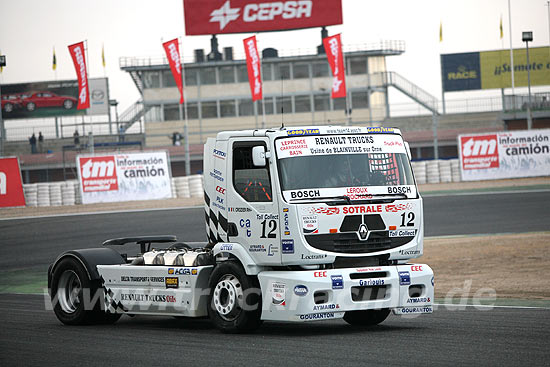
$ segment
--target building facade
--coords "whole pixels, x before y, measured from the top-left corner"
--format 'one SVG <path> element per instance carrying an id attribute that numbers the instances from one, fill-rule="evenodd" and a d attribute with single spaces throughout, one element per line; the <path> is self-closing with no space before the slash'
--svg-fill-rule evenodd
<path id="1" fill-rule="evenodd" d="M 173 132 L 183 132 L 183 118 L 187 112 L 190 140 L 190 144 L 202 144 L 205 140 L 223 130 L 261 128 L 265 115 L 265 127 L 307 125 L 344 124 L 369 124 L 376 125 L 387 116 L 387 89 L 372 87 L 368 74 L 386 71 L 386 56 L 404 53 L 404 43 L 399 40 L 352 48 L 345 48 L 346 79 L 350 115 L 346 114 L 346 98 L 334 99 L 330 97 L 332 78 L 326 55 L 321 51 L 315 54 L 292 56 L 279 56 L 275 49 L 267 49 L 262 52 L 263 101 L 252 102 L 245 59 L 233 60 L 231 49 L 226 48 L 222 60 L 208 61 L 196 54 L 194 62 L 184 64 L 186 106 L 180 110 L 178 90 L 166 59 L 143 59 L 127 58 L 121 59 L 121 68 L 130 73 L 142 95 L 144 105 L 150 108 L 145 117 L 145 137 L 147 146 L 163 146 L 171 144 L 170 138 Z"/>

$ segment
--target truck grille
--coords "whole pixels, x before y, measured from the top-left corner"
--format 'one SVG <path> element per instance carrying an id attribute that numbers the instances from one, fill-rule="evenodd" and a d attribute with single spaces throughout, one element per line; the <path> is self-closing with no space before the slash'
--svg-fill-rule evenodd
<path id="1" fill-rule="evenodd" d="M 357 302 L 379 300 L 381 300 L 386 298 L 387 289 L 387 285 L 381 285 L 377 286 L 369 286 L 365 287 L 355 286 L 351 288 L 352 301 Z"/>
<path id="2" fill-rule="evenodd" d="M 305 235 L 305 239 L 310 246 L 325 251 L 341 253 L 370 253 L 395 248 L 404 245 L 412 240 L 415 236 L 399 237 L 389 237 L 389 231 L 374 231 L 369 234 L 368 239 L 362 242 L 354 232 L 346 233 Z"/>

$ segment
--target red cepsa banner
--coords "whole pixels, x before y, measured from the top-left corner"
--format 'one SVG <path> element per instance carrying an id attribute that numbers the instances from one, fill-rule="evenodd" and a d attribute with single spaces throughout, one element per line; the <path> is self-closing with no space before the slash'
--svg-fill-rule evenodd
<path id="1" fill-rule="evenodd" d="M 79 87 L 79 93 L 78 100 L 77 109 L 86 109 L 90 108 L 90 103 L 88 83 L 87 71 L 84 48 L 84 42 L 80 42 L 75 44 L 68 46 L 75 68 L 77 76 Z"/>
<path id="2" fill-rule="evenodd" d="M 256 37 L 252 36 L 243 40 L 247 62 L 248 76 L 253 101 L 260 100 L 262 99 L 262 82 L 260 70 L 261 68 L 260 60 L 257 47 Z"/>
<path id="3" fill-rule="evenodd" d="M 242 33 L 307 28 L 342 24 L 342 11 L 341 0 L 290 0 L 284 1 L 258 0 L 184 0 L 184 11 L 186 35 L 208 35 L 228 33 Z"/>
<path id="4" fill-rule="evenodd" d="M 176 83 L 178 89 L 180 93 L 180 104 L 184 103 L 183 90 L 182 73 L 182 69 L 180 59 L 180 55 L 179 48 L 178 39 L 173 39 L 173 40 L 165 42 L 163 44 L 168 60 L 170 67 Z"/>
<path id="5" fill-rule="evenodd" d="M 10 207 L 25 206 L 25 199 L 22 182 L 20 169 L 18 159 L 15 157 L 10 157 L 6 158 L 0 158 L 0 207 Z"/>
<path id="6" fill-rule="evenodd" d="M 323 42 L 325 50 L 333 75 L 332 91 L 331 98 L 337 98 L 346 97 L 345 72 L 343 57 L 341 38 L 340 33 L 331 37 L 324 38 Z"/>

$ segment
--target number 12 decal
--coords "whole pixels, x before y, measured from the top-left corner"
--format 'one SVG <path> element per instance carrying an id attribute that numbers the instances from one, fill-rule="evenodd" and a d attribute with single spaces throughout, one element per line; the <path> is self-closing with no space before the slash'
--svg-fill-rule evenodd
<path id="1" fill-rule="evenodd" d="M 276 238 L 277 221 L 275 220 L 270 220 L 269 223 L 269 228 L 270 230 L 268 234 L 267 233 L 267 238 Z M 261 222 L 262 226 L 262 234 L 260 238 L 266 238 L 266 232 L 267 220 L 264 220 Z"/>
<path id="2" fill-rule="evenodd" d="M 414 212 L 403 212 L 405 213 L 401 214 L 401 225 L 402 227 L 407 226 L 409 227 L 414 226 L 414 222 L 415 216 Z"/>

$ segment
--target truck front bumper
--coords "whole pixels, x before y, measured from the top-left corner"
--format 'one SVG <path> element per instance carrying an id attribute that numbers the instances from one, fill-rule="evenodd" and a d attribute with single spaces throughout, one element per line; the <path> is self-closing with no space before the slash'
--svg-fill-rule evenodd
<path id="1" fill-rule="evenodd" d="M 433 312 L 434 276 L 431 268 L 424 264 L 407 264 L 407 265 L 300 271 L 266 271 L 258 274 L 262 292 L 262 319 L 282 321 L 311 321 L 342 318 L 346 311 L 353 311 L 390 308 L 396 314 L 417 314 Z"/>

